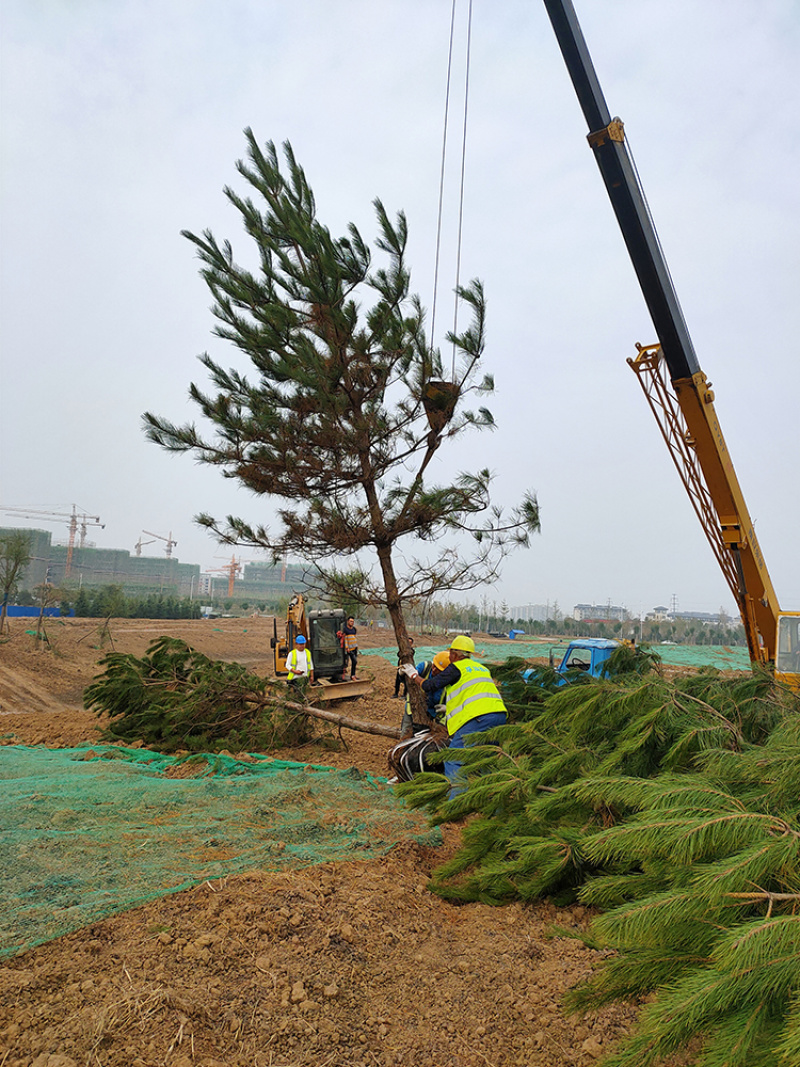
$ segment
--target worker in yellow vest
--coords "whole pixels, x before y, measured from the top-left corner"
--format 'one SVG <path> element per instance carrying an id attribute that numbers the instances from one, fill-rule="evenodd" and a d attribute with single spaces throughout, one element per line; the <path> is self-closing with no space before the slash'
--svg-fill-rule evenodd
<path id="1" fill-rule="evenodd" d="M 444 687 L 445 710 L 445 724 L 448 731 L 450 748 L 464 748 L 464 738 L 471 734 L 485 731 L 507 722 L 507 712 L 498 689 L 486 667 L 471 658 L 475 650 L 473 639 L 465 635 L 458 635 L 453 639 L 449 651 L 449 665 L 434 678 L 423 680 L 411 665 L 406 666 L 409 681 L 420 684 L 425 692 Z M 462 765 L 457 761 L 451 760 L 444 763 L 445 774 L 454 786 Z M 450 793 L 451 798 L 462 790 L 453 787 Z"/>
<path id="2" fill-rule="evenodd" d="M 295 638 L 295 646 L 289 653 L 286 659 L 286 667 L 289 673 L 287 679 L 288 683 L 299 689 L 304 680 L 313 681 L 313 673 L 314 669 L 311 654 L 306 647 L 306 638 L 301 634 Z"/>

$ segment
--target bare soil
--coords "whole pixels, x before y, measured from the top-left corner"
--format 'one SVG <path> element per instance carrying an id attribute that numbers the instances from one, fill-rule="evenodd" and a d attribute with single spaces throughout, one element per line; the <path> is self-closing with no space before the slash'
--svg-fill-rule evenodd
<path id="1" fill-rule="evenodd" d="M 565 991 L 595 968 L 599 955 L 568 938 L 547 936 L 549 925 L 585 929 L 590 917 L 582 907 L 452 905 L 426 890 L 429 873 L 458 847 L 460 829 L 450 826 L 440 849 L 404 843 L 379 860 L 328 864 L 288 874 L 259 870 L 204 885 L 120 914 L 7 960 L 0 968 L 0 1067 L 366 1067 L 401 1064 L 416 1067 L 553 1067 L 595 1064 L 627 1030 L 636 1016 L 632 1005 L 567 1018 L 559 1004 Z M 103 721 L 81 707 L 82 693 L 111 645 L 93 620 L 49 621 L 49 647 L 35 648 L 30 620 L 12 620 L 11 636 L 0 645 L 0 743 L 59 747 L 96 742 Z M 271 620 L 252 618 L 184 622 L 120 621 L 110 626 L 114 649 L 141 655 L 153 639 L 164 634 L 179 637 L 207 655 L 243 663 L 255 671 L 271 675 Z M 276 753 L 280 757 L 386 774 L 387 738 L 317 725 L 313 743 Z M 332 706 L 353 718 L 399 726 L 403 702 L 391 698 L 395 669 L 391 661 L 367 654 L 360 659 L 359 675 L 374 679 L 372 695 Z M 390 632 L 361 632 L 362 646 L 394 645 Z"/>

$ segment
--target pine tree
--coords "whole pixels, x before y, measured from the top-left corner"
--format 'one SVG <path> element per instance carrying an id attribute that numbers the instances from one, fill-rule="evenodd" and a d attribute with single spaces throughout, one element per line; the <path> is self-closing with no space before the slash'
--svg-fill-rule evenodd
<path id="1" fill-rule="evenodd" d="M 629 1043 L 608 1062 L 615 1067 L 649 1067 L 702 1034 L 703 1045 L 696 1061 L 700 1067 L 793 1067 L 800 1059 L 800 721 L 796 711 L 782 721 L 762 746 L 748 746 L 741 753 L 715 749 L 699 756 L 697 774 L 662 775 L 650 781 L 588 781 L 582 790 L 587 801 L 621 804 L 635 813 L 622 823 L 597 835 L 587 849 L 590 860 L 601 865 L 625 863 L 630 870 L 589 881 L 581 893 L 583 901 L 611 908 L 594 922 L 594 934 L 600 944 L 617 950 L 595 979 L 570 997 L 575 1008 L 655 993 Z"/>
<path id="2" fill-rule="evenodd" d="M 307 741 L 311 733 L 310 719 L 286 708 L 286 688 L 246 670 L 242 665 L 213 660 L 175 638 L 162 637 L 153 642 L 142 657 L 112 651 L 101 660 L 102 671 L 84 691 L 84 705 L 110 717 L 102 737 L 115 742 L 139 740 L 162 751 L 181 749 L 200 752 L 227 747 L 267 750 L 274 747 Z"/>
<path id="3" fill-rule="evenodd" d="M 447 337 L 460 361 L 454 382 L 444 380 L 441 355 L 425 335 L 423 306 L 412 292 L 406 259 L 407 223 L 401 212 L 393 223 L 380 200 L 374 200 L 383 265 L 373 267 L 371 251 L 354 224 L 338 239 L 319 221 L 311 188 L 288 143 L 284 144 L 285 174 L 271 141 L 263 150 L 246 129 L 248 155 L 236 167 L 250 187 L 251 197 L 224 190 L 255 246 L 257 266 L 253 271 L 235 260 L 231 243 L 218 241 L 211 232 L 184 234 L 196 247 L 213 301 L 217 337 L 230 341 L 251 364 L 252 380 L 238 369 L 226 370 L 206 353 L 200 357 L 214 388 L 208 395 L 193 383 L 189 394 L 216 433 L 206 440 L 193 424 L 180 427 L 148 412 L 144 417 L 149 439 L 172 451 L 192 453 L 198 461 L 214 465 L 255 494 L 280 499 L 278 531 L 231 516 L 224 521 L 205 514 L 197 519 L 224 543 L 262 547 L 279 559 L 291 554 L 311 564 L 319 588 L 341 603 L 386 604 L 404 658 L 412 659 L 402 606 L 445 590 L 466 589 L 494 580 L 501 557 L 539 527 L 537 500 L 528 493 L 507 520 L 490 502 L 490 471 L 467 471 L 443 486 L 431 482 L 431 465 L 441 445 L 470 429 L 490 429 L 495 423 L 481 401 L 494 390 L 491 376 L 477 374 L 484 348 L 485 298 L 478 280 L 457 291 L 473 317 L 467 329 Z M 342 570 L 336 560 L 365 551 L 378 558 L 378 577 L 365 565 Z M 424 551 L 398 571 L 398 542 L 419 542 Z M 462 544 L 441 543 L 445 534 L 470 535 L 476 551 L 470 556 Z M 473 395 L 481 404 L 475 412 L 463 406 Z"/>

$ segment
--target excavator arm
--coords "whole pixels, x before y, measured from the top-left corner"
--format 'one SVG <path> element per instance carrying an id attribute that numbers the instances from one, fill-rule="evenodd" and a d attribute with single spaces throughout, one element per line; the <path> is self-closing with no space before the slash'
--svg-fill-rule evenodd
<path id="1" fill-rule="evenodd" d="M 638 348 L 638 356 L 628 361 L 636 373 L 712 549 L 738 605 L 753 663 L 774 663 L 777 676 L 800 690 L 800 612 L 782 614 L 714 408 L 714 392 L 699 364 L 637 174 L 626 143 L 623 123 L 610 115 L 571 0 L 543 0 L 590 131 L 588 136 L 660 343 Z"/>
<path id="2" fill-rule="evenodd" d="M 285 637 L 284 641 L 279 640 L 277 632 L 277 619 L 273 619 L 273 637 L 270 642 L 274 653 L 274 669 L 277 676 L 287 675 L 286 660 L 290 652 L 294 647 L 296 637 L 301 634 L 308 642 L 309 636 L 308 623 L 305 608 L 305 597 L 301 594 L 294 594 L 288 606 L 287 611 Z"/>

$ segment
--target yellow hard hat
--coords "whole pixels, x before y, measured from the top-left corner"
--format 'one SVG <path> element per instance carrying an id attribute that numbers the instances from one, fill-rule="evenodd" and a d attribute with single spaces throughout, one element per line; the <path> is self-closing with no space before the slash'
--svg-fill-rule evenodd
<path id="1" fill-rule="evenodd" d="M 475 649 L 474 641 L 469 637 L 465 635 L 458 635 L 452 640 L 450 648 L 452 649 L 469 653 L 474 653 Z"/>
<path id="2" fill-rule="evenodd" d="M 449 651 L 440 651 L 433 658 L 433 667 L 442 672 L 450 663 Z"/>

